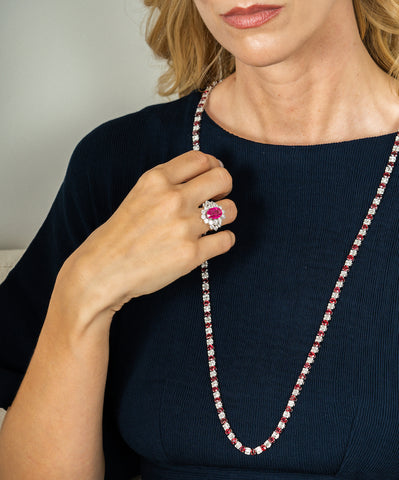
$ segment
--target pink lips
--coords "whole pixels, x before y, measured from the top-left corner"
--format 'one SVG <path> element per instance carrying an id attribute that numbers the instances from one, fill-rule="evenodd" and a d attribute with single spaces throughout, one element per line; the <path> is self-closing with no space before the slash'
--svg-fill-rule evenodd
<path id="1" fill-rule="evenodd" d="M 263 5 L 258 4 L 245 8 L 237 7 L 222 15 L 222 18 L 230 25 L 236 28 L 241 29 L 253 28 L 261 26 L 279 14 L 282 9 L 282 6 L 274 5 Z"/>

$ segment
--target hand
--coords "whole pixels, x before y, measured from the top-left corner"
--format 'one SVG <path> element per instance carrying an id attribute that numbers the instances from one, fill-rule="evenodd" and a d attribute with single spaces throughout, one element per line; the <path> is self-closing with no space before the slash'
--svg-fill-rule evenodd
<path id="1" fill-rule="evenodd" d="M 235 236 L 231 231 L 225 230 L 203 236 L 210 228 L 201 219 L 202 202 L 209 199 L 217 200 L 227 216 L 223 223 L 228 224 L 235 220 L 237 212 L 234 202 L 228 199 L 221 200 L 232 191 L 232 178 L 215 157 L 200 152 L 190 151 L 144 173 L 110 219 L 92 233 L 87 239 L 65 262 L 57 279 L 54 297 L 63 304 L 63 308 L 74 308 L 77 316 L 84 310 L 92 317 L 105 312 L 107 318 L 112 318 L 113 314 L 132 298 L 155 292 L 196 268 L 204 261 L 228 251 L 235 244 Z"/>

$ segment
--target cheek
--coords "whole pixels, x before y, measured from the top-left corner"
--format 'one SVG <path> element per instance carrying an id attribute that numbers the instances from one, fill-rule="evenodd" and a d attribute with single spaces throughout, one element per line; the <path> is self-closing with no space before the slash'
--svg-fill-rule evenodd
<path id="1" fill-rule="evenodd" d="M 217 12 L 219 11 L 222 12 L 222 7 L 220 4 L 221 2 L 206 0 L 186 0 L 188 1 L 192 1 L 197 9 L 203 21 L 210 31 L 214 30 L 214 25 L 218 19 L 219 16 Z"/>

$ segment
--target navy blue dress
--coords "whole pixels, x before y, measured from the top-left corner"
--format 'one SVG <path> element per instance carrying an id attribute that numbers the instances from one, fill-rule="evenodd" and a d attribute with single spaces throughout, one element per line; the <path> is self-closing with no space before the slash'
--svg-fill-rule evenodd
<path id="1" fill-rule="evenodd" d="M 395 169 L 375 217 L 347 279 L 325 339 L 284 432 L 272 448 L 258 456 L 246 456 L 236 450 L 227 439 L 216 415 L 209 379 L 203 317 L 200 267 L 156 293 L 132 300 L 115 315 L 110 334 L 110 360 L 105 396 L 104 421 L 104 444 L 107 480 L 125 480 L 140 472 L 145 480 L 256 480 L 399 479 L 399 167 Z M 238 218 L 231 227 L 238 240 L 230 252 L 209 261 L 213 324 L 219 382 L 227 416 L 241 443 L 254 447 L 265 441 L 276 427 L 314 339 L 338 275 L 377 189 L 394 142 L 395 134 L 331 144 L 308 146 L 275 146 L 252 142 L 227 133 L 204 114 L 200 149 L 221 159 L 233 178 L 234 186 L 230 197 L 238 204 Z M 38 338 L 55 279 L 65 259 L 99 226 L 111 216 L 144 171 L 191 149 L 192 120 L 200 94 L 195 92 L 177 101 L 152 107 L 103 124 L 83 139 L 75 149 L 64 180 L 47 218 L 26 252 L 0 288 L 0 406 L 7 408 L 14 398 Z"/>

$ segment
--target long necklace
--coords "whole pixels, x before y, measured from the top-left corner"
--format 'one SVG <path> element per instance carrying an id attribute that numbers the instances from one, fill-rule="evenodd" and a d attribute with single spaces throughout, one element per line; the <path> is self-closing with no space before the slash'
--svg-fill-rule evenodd
<path id="1" fill-rule="evenodd" d="M 238 439 L 229 423 L 224 409 L 218 380 L 211 313 L 210 292 L 208 263 L 206 260 L 201 266 L 203 303 L 205 330 L 211 388 L 218 417 L 228 439 L 237 450 L 247 455 L 258 455 L 270 448 L 277 440 L 285 428 L 295 406 L 308 374 L 324 339 L 335 308 L 347 276 L 371 224 L 385 191 L 397 159 L 399 148 L 399 132 L 398 132 L 384 172 L 377 189 L 377 192 L 368 210 L 367 214 L 346 258 L 327 304 L 327 307 L 311 348 L 291 393 L 284 411 L 275 429 L 265 442 L 253 448 L 244 445 Z M 199 102 L 195 113 L 192 134 L 193 150 L 199 150 L 200 130 L 202 115 L 209 93 L 218 82 L 215 82 L 204 91 Z"/>

